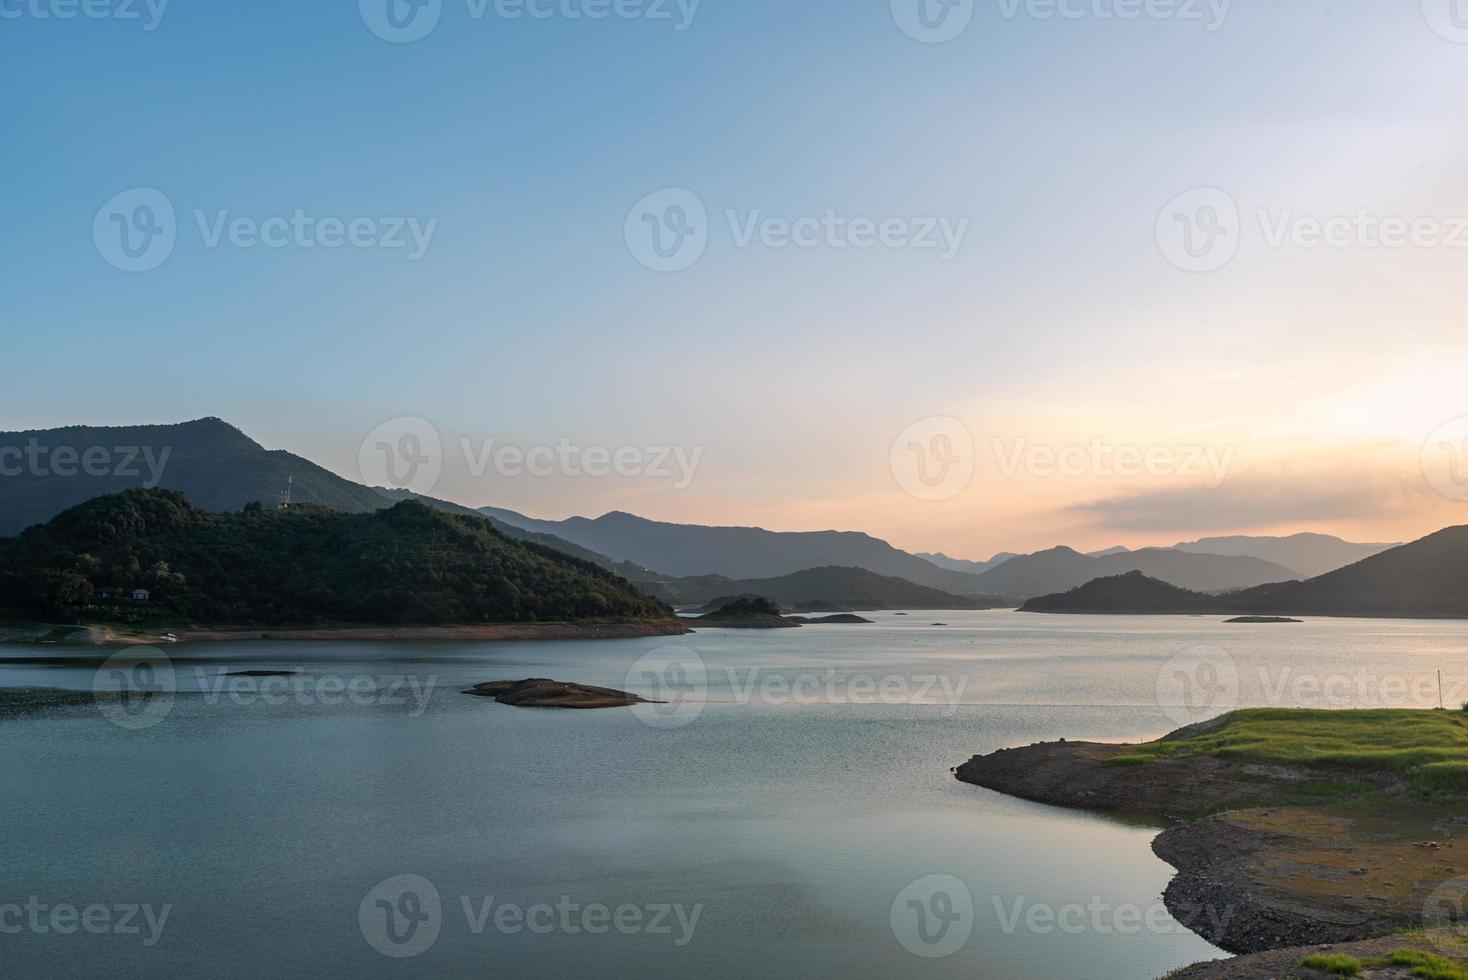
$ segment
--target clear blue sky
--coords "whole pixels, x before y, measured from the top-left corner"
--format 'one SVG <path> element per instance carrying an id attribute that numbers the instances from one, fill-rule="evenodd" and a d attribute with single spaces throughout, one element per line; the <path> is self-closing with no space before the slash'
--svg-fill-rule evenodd
<path id="1" fill-rule="evenodd" d="M 921 44 L 898 28 L 887 0 L 703 0 L 689 28 L 643 19 L 570 20 L 559 11 L 546 19 L 472 18 L 467 0 L 444 0 L 439 26 L 416 43 L 392 44 L 369 32 L 354 0 L 169 3 L 154 31 L 139 21 L 38 18 L 55 0 L 0 0 L 0 57 L 8 95 L 0 106 L 0 243 L 7 384 L 0 390 L 0 428 L 226 417 L 271 446 L 297 450 L 351 476 L 362 436 L 393 415 L 430 418 L 446 439 L 704 446 L 702 478 L 688 490 L 589 481 L 487 482 L 448 472 L 441 494 L 554 516 L 624 507 L 659 517 L 795 526 L 861 526 L 910 546 L 965 551 L 1130 537 L 1070 509 L 1127 488 L 1082 481 L 1052 495 L 1033 535 L 985 520 L 1025 494 L 979 483 L 964 500 L 935 510 L 892 492 L 887 447 L 913 419 L 956 414 L 986 443 L 990 435 L 1178 441 L 1177 428 L 1225 425 L 1261 467 L 1316 430 L 1279 433 L 1221 407 L 1216 372 L 1227 369 L 1252 402 L 1299 407 L 1373 371 L 1410 373 L 1461 348 L 1464 253 L 1245 249 L 1226 270 L 1183 273 L 1160 255 L 1153 224 L 1168 198 L 1195 186 L 1226 187 L 1243 207 L 1416 215 L 1468 213 L 1464 161 L 1468 47 L 1439 37 L 1412 2 L 1238 3 L 1216 32 L 1193 20 L 1101 18 L 1112 0 L 1076 3 L 1079 19 L 1006 18 L 1000 0 L 977 3 L 969 29 L 947 43 Z M 776 215 L 949 216 L 971 222 L 955 259 L 917 250 L 737 247 L 723 217 L 725 208 Z M 263 218 L 301 208 L 310 216 L 438 219 L 423 259 L 383 249 L 206 248 L 192 212 Z M 711 242 L 700 262 L 682 273 L 652 273 L 629 254 L 623 224 L 634 201 L 667 186 L 694 189 L 710 209 Z M 178 210 L 178 246 L 157 270 L 128 274 L 104 262 L 93 242 L 93 217 L 111 196 L 137 186 L 160 189 Z M 1321 412 L 1340 453 L 1352 442 L 1334 411 Z M 1037 418 L 1035 404 L 1069 406 L 1067 419 Z M 1365 510 L 1335 517 L 1368 525 L 1379 516 Z"/>

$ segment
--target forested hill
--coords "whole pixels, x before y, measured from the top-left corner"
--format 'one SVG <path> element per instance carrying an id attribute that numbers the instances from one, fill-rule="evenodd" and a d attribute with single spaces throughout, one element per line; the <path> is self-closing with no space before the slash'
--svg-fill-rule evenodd
<path id="1" fill-rule="evenodd" d="M 431 625 L 530 622 L 661 620 L 671 618 L 670 609 L 599 566 L 541 545 L 511 540 L 482 517 L 448 514 L 411 500 L 371 513 L 349 513 L 309 504 L 282 510 L 251 505 L 239 513 L 217 514 L 198 509 L 176 490 L 132 490 L 87 501 L 14 538 L 0 540 L 0 616 L 36 620 L 187 623 L 198 625 L 291 625 L 334 624 Z M 150 589 L 149 601 L 134 601 L 134 589 Z"/>
<path id="2" fill-rule="evenodd" d="M 268 450 L 237 428 L 215 417 L 177 424 L 116 427 L 81 426 L 0 434 L 0 536 L 12 535 L 93 498 L 137 488 L 163 487 L 183 492 L 193 504 L 211 512 L 237 511 L 254 501 L 272 507 L 289 488 L 294 503 L 320 505 L 357 514 L 379 510 L 406 499 L 416 499 L 448 513 L 485 516 L 447 501 L 353 482 L 290 452 Z M 508 523 L 495 521 L 495 526 L 514 540 L 532 540 L 609 567 L 614 564 L 600 555 L 549 534 L 533 534 Z M 634 573 L 641 570 L 625 566 L 614 570 Z M 100 452 L 100 463 L 89 461 Z"/>

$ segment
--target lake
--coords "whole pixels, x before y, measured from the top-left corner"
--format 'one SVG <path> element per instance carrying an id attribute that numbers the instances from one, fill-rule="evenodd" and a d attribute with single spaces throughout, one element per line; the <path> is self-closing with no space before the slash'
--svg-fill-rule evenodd
<path id="1" fill-rule="evenodd" d="M 97 664 L 98 653 L 55 647 L 0 647 L 0 686 L 155 691 L 126 699 L 13 714 L 0 722 L 5 845 L 0 857 L 0 976 L 219 977 L 765 977 L 814 976 L 1136 980 L 1220 954 L 1160 908 L 1170 869 L 1149 852 L 1153 826 L 1029 804 L 956 782 L 949 770 L 976 753 L 1048 739 L 1143 740 L 1238 705 L 1436 707 L 1439 697 L 1455 708 L 1468 698 L 1468 633 L 1455 621 L 1316 620 L 1302 625 L 1224 625 L 1219 618 L 1045 617 L 990 611 L 868 615 L 876 624 L 752 632 L 711 630 L 676 639 L 517 643 L 261 643 L 173 645 L 152 662 Z M 515 709 L 459 693 L 480 680 L 544 677 L 630 689 L 671 704 L 592 712 Z M 233 670 L 300 667 L 288 678 L 225 678 Z"/>

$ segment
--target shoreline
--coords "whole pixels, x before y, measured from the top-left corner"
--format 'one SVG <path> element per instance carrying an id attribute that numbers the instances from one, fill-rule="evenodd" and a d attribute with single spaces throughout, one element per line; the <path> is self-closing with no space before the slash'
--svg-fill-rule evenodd
<path id="1" fill-rule="evenodd" d="M 288 641 L 311 642 L 340 641 L 378 642 L 401 641 L 508 641 L 618 639 L 686 635 L 694 631 L 678 620 L 642 623 L 511 623 L 444 626 L 238 627 L 183 628 L 171 631 L 178 644 L 197 642 L 237 642 Z M 74 627 L 51 628 L 48 632 L 64 629 L 86 634 L 86 639 L 42 640 L 41 636 L 30 638 L 15 636 L 0 638 L 0 645 L 111 646 L 177 645 L 162 640 L 160 633 L 118 632 L 115 626 L 82 625 Z"/>
<path id="2" fill-rule="evenodd" d="M 1145 745 L 1078 742 L 1041 743 L 974 757 L 954 771 L 960 781 L 1035 802 L 1076 809 L 1153 817 L 1167 824 L 1152 842 L 1152 852 L 1176 870 L 1162 897 L 1173 917 L 1230 954 L 1248 955 L 1298 947 L 1361 942 L 1422 925 L 1424 905 L 1436 886 L 1468 873 L 1468 839 L 1455 849 L 1454 836 L 1468 832 L 1458 801 L 1426 800 L 1406 791 L 1401 773 L 1238 761 L 1173 748 L 1170 744 L 1209 734 L 1224 718 L 1185 728 Z"/>

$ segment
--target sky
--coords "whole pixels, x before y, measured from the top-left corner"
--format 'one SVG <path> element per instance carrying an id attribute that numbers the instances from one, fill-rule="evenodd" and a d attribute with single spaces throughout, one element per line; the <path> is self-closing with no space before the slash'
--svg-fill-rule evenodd
<path id="1" fill-rule="evenodd" d="M 1196 0 L 342 0 L 235 4 L 150 0 L 0 0 L 0 65 L 11 96 L 0 104 L 0 291 L 8 371 L 0 395 L 0 429 L 225 418 L 268 446 L 304 454 L 343 475 L 550 518 L 622 510 L 669 521 L 868 531 L 907 549 L 983 559 L 1000 550 L 1166 544 L 1203 535 L 1320 530 L 1366 541 L 1402 541 L 1468 519 L 1468 336 L 1462 310 L 1468 243 L 1468 16 L 1453 0 L 1257 3 Z"/>

